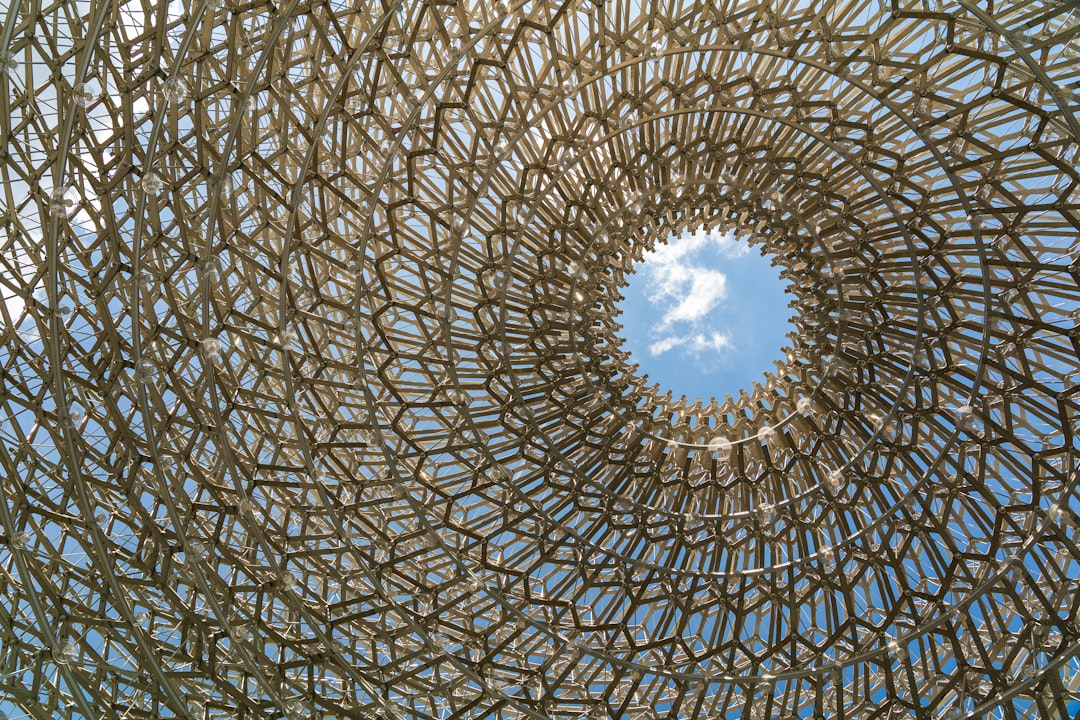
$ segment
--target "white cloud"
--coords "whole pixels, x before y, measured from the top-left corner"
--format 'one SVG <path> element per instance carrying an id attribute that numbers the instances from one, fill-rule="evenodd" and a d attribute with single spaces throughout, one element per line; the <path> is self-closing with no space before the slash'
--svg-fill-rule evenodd
<path id="1" fill-rule="evenodd" d="M 735 258 L 745 256 L 749 251 L 749 245 L 739 241 L 729 234 L 723 234 L 716 232 L 707 232 L 699 228 L 696 232 L 672 238 L 668 243 L 657 246 L 651 254 L 645 256 L 649 262 L 663 265 L 674 264 L 684 264 L 688 256 L 693 255 L 712 245 L 722 255 L 728 258 Z"/>
<path id="2" fill-rule="evenodd" d="M 727 296 L 726 284 L 727 277 L 722 273 L 704 268 L 679 264 L 665 267 L 657 268 L 658 279 L 656 292 L 649 296 L 654 305 L 670 298 L 676 301 L 665 310 L 661 323 L 662 327 L 669 327 L 678 322 L 699 322 Z"/>
<path id="3" fill-rule="evenodd" d="M 749 253 L 749 245 L 736 241 L 732 236 L 700 230 L 694 233 L 673 238 L 645 258 L 640 270 L 646 273 L 647 298 L 661 319 L 650 327 L 650 334 L 655 338 L 649 349 L 653 357 L 677 349 L 686 354 L 720 353 L 733 347 L 732 337 L 716 326 L 715 312 L 728 295 L 727 276 L 719 269 L 706 265 L 699 256 L 708 251 L 725 259 L 733 259 Z"/>
<path id="4" fill-rule="evenodd" d="M 649 348 L 651 356 L 657 356 L 686 343 L 687 338 L 675 336 L 668 336 L 650 344 Z"/>
<path id="5" fill-rule="evenodd" d="M 731 336 L 714 330 L 707 334 L 699 333 L 680 336 L 670 336 L 664 337 L 650 345 L 650 355 L 657 356 L 676 348 L 682 347 L 694 354 L 700 354 L 707 351 L 719 352 L 729 348 L 732 344 Z"/>

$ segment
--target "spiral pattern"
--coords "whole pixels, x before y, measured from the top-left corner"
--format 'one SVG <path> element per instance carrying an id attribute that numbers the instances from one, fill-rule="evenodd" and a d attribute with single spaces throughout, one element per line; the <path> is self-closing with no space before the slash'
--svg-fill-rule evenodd
<path id="1" fill-rule="evenodd" d="M 11 0 L 0 35 L 5 232 L 0 254 L 0 463 L 4 477 L 0 517 L 0 709 L 12 717 L 203 718 L 1068 718 L 1080 712 L 1080 551 L 1077 544 L 1080 414 L 1080 13 L 1066 1 L 841 0 L 837 2 L 444 0 L 346 4 L 339 2 Z M 737 396 L 689 402 L 643 380 L 622 344 L 617 303 L 636 262 L 671 234 L 701 227 L 729 230 L 775 260 L 793 295 L 797 333 L 782 362 Z"/>

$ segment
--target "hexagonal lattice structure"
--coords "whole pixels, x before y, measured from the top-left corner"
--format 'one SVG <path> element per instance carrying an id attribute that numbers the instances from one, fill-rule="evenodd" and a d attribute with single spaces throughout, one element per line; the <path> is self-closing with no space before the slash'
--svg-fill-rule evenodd
<path id="1" fill-rule="evenodd" d="M 11 716 L 105 718 L 1061 718 L 1078 716 L 1078 433 L 1080 429 L 1080 173 L 1080 11 L 1068 0 L 771 0 L 317 2 L 8 0 L 0 38 L 4 197 L 0 371 L 0 530 L 0 707 Z M 690 404 L 646 383 L 621 347 L 616 300 L 636 260 L 670 232 L 705 225 L 733 230 L 779 259 L 796 299 L 798 333 L 776 370 L 735 398 Z"/>

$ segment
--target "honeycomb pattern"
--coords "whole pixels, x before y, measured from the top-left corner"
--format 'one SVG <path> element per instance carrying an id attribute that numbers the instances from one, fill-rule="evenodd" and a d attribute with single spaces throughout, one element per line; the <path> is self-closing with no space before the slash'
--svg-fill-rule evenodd
<path id="1" fill-rule="evenodd" d="M 1080 548 L 1077 543 L 1080 430 L 1080 12 L 1074 2 L 961 0 L 650 0 L 329 2 L 244 0 L 9 0 L 0 32 L 3 234 L 0 238 L 0 710 L 12 718 L 746 719 L 1080 719 Z M 644 380 L 622 345 L 617 300 L 637 262 L 666 237 L 703 226 L 731 231 L 776 259 L 794 297 L 796 331 L 782 361 L 738 395 L 690 402 Z"/>

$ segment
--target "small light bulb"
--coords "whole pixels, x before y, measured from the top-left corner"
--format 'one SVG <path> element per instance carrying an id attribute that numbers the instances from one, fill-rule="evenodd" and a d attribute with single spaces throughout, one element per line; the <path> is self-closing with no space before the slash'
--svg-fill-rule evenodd
<path id="1" fill-rule="evenodd" d="M 955 412 L 958 426 L 966 430 L 971 429 L 974 424 L 974 408 L 968 404 L 957 408 Z"/>
<path id="2" fill-rule="evenodd" d="M 141 179 L 140 184 L 144 192 L 150 195 L 158 195 L 164 188 L 164 182 L 160 176 L 153 172 L 148 172 Z"/>
<path id="3" fill-rule="evenodd" d="M 163 85 L 162 91 L 165 98 L 169 104 L 178 104 L 187 98 L 188 93 L 188 89 L 184 81 L 179 78 L 169 78 Z"/>
<path id="4" fill-rule="evenodd" d="M 839 469 L 835 469 L 828 474 L 826 478 L 826 487 L 831 495 L 836 495 L 843 491 L 846 484 L 846 478 L 844 472 Z"/>
<path id="5" fill-rule="evenodd" d="M 13 548 L 21 550 L 26 548 L 29 546 L 31 539 L 30 533 L 23 531 L 15 531 L 9 538 L 8 544 Z"/>
<path id="6" fill-rule="evenodd" d="M 286 716 L 291 720 L 300 720 L 307 716 L 304 705 L 299 699 L 290 699 L 284 703 L 282 708 Z"/>
<path id="7" fill-rule="evenodd" d="M 135 374 L 137 379 L 144 384 L 149 384 L 155 381 L 159 375 L 159 371 L 156 365 L 150 359 L 142 358 L 135 362 Z"/>
<path id="8" fill-rule="evenodd" d="M 871 416 L 875 432 L 877 432 L 880 439 L 885 442 L 892 442 L 897 438 L 899 430 L 898 424 L 895 419 L 875 416 Z"/>
<path id="9" fill-rule="evenodd" d="M 1059 503 L 1055 503 L 1048 508 L 1046 512 L 1047 519 L 1052 522 L 1058 524 L 1062 523 L 1067 517 L 1066 510 Z"/>
<path id="10" fill-rule="evenodd" d="M 823 566 L 828 570 L 830 570 L 835 567 L 836 559 L 836 554 L 832 547 L 824 547 L 819 552 L 819 557 Z"/>
<path id="11" fill-rule="evenodd" d="M 84 82 L 78 84 L 73 88 L 75 101 L 81 108 L 87 108 L 96 100 L 101 96 L 100 90 L 93 83 Z"/>
<path id="12" fill-rule="evenodd" d="M 73 188 L 68 187 L 54 189 L 50 195 L 50 211 L 55 215 L 61 217 L 71 217 L 77 211 L 78 207 L 77 195 Z"/>
<path id="13" fill-rule="evenodd" d="M 71 406 L 58 412 L 58 417 L 60 424 L 64 427 L 72 429 L 76 427 L 81 423 L 85 416 L 85 412 L 76 406 Z"/>
<path id="14" fill-rule="evenodd" d="M 77 659 L 78 653 L 78 649 L 76 643 L 71 640 L 65 640 L 53 651 L 53 659 L 59 664 L 65 665 L 70 663 Z"/>
<path id="15" fill-rule="evenodd" d="M 200 349 L 203 355 L 209 359 L 214 360 L 218 360 L 222 357 L 223 347 L 223 343 L 216 338 L 204 338 L 200 344 Z"/>
<path id="16" fill-rule="evenodd" d="M 715 455 L 720 460 L 725 460 L 730 457 L 732 450 L 732 444 L 728 438 L 721 436 L 716 436 L 709 441 L 708 446 L 709 451 Z"/>

